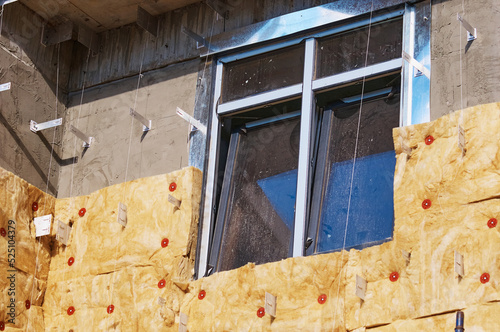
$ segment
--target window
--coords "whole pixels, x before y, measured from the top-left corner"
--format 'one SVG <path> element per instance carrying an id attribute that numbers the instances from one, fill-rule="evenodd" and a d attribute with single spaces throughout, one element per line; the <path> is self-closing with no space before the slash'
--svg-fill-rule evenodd
<path id="1" fill-rule="evenodd" d="M 402 61 L 402 50 L 417 55 L 413 50 L 414 26 L 416 10 L 408 5 L 405 10 L 397 9 L 349 20 L 344 24 L 302 34 L 281 42 L 221 57 L 217 60 L 214 114 L 212 118 L 211 138 L 202 238 L 198 276 L 236 268 L 251 262 L 260 264 L 290 257 L 335 251 L 344 248 L 360 248 L 392 239 L 393 228 L 393 180 L 395 157 L 392 139 L 392 129 L 402 124 L 409 124 L 415 113 L 429 113 L 420 101 L 418 112 L 412 112 L 412 103 L 407 100 L 415 86 L 425 90 L 422 77 Z"/>

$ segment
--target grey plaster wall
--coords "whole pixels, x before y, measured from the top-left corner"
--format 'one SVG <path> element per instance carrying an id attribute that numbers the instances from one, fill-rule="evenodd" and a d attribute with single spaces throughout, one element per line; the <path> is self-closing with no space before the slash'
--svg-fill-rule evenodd
<path id="1" fill-rule="evenodd" d="M 11 82 L 11 90 L 0 92 L 0 167 L 12 172 L 34 185 L 55 195 L 57 194 L 59 165 L 71 162 L 60 157 L 59 145 L 62 131 L 58 129 L 51 129 L 35 134 L 29 130 L 30 119 L 40 123 L 60 117 L 64 113 L 66 98 L 65 88 L 67 83 L 72 49 L 72 42 L 61 44 L 59 52 L 57 47 L 44 47 L 39 43 L 42 21 L 39 16 L 19 3 L 5 5 L 0 43 L 0 84 Z M 56 100 L 57 63 L 59 63 L 59 94 Z"/>
<path id="2" fill-rule="evenodd" d="M 432 70 L 431 85 L 431 121 L 443 115 L 460 109 L 482 104 L 500 101 L 500 38 L 500 0 L 434 0 L 432 9 L 431 66 Z M 478 32 L 478 38 L 471 43 L 467 43 L 466 37 L 467 33 L 457 20 L 457 12 L 461 14 Z M 460 74 L 462 70 L 462 85 Z"/>
<path id="3" fill-rule="evenodd" d="M 79 157 L 78 163 L 61 168 L 59 191 L 59 197 L 85 195 L 104 187 L 133 179 L 171 172 L 188 165 L 189 124 L 176 115 L 176 106 L 193 115 L 198 70 L 201 59 L 196 59 L 161 69 L 144 73 L 138 89 L 139 75 L 85 90 L 82 98 L 81 92 L 71 94 L 68 108 L 65 115 L 64 138 L 62 144 L 62 154 L 65 159 L 75 155 Z M 95 138 L 90 148 L 84 149 L 81 142 L 69 130 L 69 125 L 73 125 L 88 135 Z M 129 115 L 129 110 L 135 106 L 136 111 L 152 121 L 152 129 L 144 134 L 142 125 Z"/>

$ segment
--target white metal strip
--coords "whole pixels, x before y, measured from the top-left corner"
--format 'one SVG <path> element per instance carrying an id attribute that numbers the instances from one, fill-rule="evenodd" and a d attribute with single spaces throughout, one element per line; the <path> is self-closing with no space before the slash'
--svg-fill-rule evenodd
<path id="1" fill-rule="evenodd" d="M 300 130 L 300 140 L 296 202 L 294 231 L 293 244 L 293 257 L 303 256 L 304 252 L 304 244 L 306 233 L 306 228 L 308 185 L 310 167 L 311 149 L 312 127 L 315 107 L 314 106 L 314 93 L 312 89 L 312 84 L 315 65 L 315 55 L 316 41 L 311 38 L 306 41 L 303 91 L 302 98 L 302 108 Z"/>
<path id="2" fill-rule="evenodd" d="M 362 68 L 339 74 L 323 78 L 313 81 L 312 86 L 313 91 L 315 91 L 327 88 L 332 87 L 338 84 L 356 80 L 376 74 L 398 69 L 402 67 L 402 58 L 397 58 L 392 60 Z"/>
<path id="3" fill-rule="evenodd" d="M 284 99 L 292 97 L 302 95 L 302 84 L 297 84 L 292 86 L 279 89 L 238 100 L 226 103 L 219 105 L 218 110 L 218 114 L 228 114 L 260 105 Z"/>
<path id="4" fill-rule="evenodd" d="M 420 72 L 430 79 L 430 71 L 422 64 L 416 60 L 414 58 L 404 51 L 402 52 L 403 58 L 403 59 Z"/>
<path id="5" fill-rule="evenodd" d="M 210 231 L 215 220 L 212 220 L 212 209 L 214 202 L 214 193 L 216 174 L 217 145 L 219 132 L 219 126 L 217 116 L 217 105 L 221 94 L 222 78 L 223 64 L 218 62 L 215 80 L 215 88 L 213 110 L 211 124 L 209 159 L 207 170 L 204 207 L 203 212 L 201 242 L 199 250 L 198 278 L 202 278 L 206 273 L 207 270 L 210 234 Z"/>
<path id="6" fill-rule="evenodd" d="M 10 90 L 11 88 L 11 82 L 7 82 L 9 83 L 0 84 L 0 92 Z"/>

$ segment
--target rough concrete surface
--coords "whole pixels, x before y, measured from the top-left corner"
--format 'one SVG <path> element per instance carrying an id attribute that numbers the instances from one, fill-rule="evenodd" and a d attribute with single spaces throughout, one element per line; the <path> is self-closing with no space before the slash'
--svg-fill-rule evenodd
<path id="1" fill-rule="evenodd" d="M 61 167 L 59 197 L 67 197 L 89 194 L 94 191 L 127 180 L 167 173 L 188 165 L 188 143 L 190 125 L 176 114 L 177 106 L 188 113 L 193 114 L 199 59 L 188 62 L 170 66 L 160 70 L 145 73 L 140 82 L 139 90 L 137 92 L 138 76 L 84 91 L 83 104 L 80 105 L 81 93 L 71 94 L 69 106 L 65 115 L 64 136 L 62 143 L 63 158 L 70 158 L 75 155 L 80 156 L 77 164 Z M 95 139 L 90 148 L 84 149 L 80 140 L 68 130 L 71 124 Z M 137 112 L 152 121 L 152 129 L 144 135 L 143 125 L 129 115 L 129 110 L 135 106 Z"/>
<path id="2" fill-rule="evenodd" d="M 500 44 L 497 39 L 500 34 L 500 2 L 496 0 L 481 0 L 477 1 L 465 0 L 439 0 L 432 1 L 431 62 L 432 73 L 431 82 L 431 121 L 445 114 L 461 109 L 477 105 L 500 101 L 500 69 L 498 65 L 500 50 Z M 467 32 L 457 19 L 457 12 L 477 30 L 478 38 L 471 42 L 467 43 Z"/>
<path id="3" fill-rule="evenodd" d="M 29 126 L 31 120 L 42 123 L 62 116 L 65 108 L 64 104 L 66 100 L 64 87 L 68 79 L 68 69 L 71 56 L 71 44 L 61 44 L 58 57 L 58 47 L 44 47 L 39 43 L 41 30 L 41 21 L 34 13 L 20 4 L 15 3 L 5 6 L 3 17 L 2 34 L 0 38 L 0 84 L 11 82 L 11 90 L 0 92 L 0 166 L 15 173 L 32 184 L 55 195 L 57 190 L 58 181 L 59 165 L 64 162 L 60 157 L 59 143 L 62 131 L 58 129 L 49 129 L 36 134 L 30 131 Z M 57 70 L 58 62 L 60 71 L 59 76 L 60 87 L 57 100 L 56 94 Z M 53 155 L 51 159 L 52 148 L 54 148 Z M 50 178 L 49 183 L 47 179 L 48 173 Z"/>

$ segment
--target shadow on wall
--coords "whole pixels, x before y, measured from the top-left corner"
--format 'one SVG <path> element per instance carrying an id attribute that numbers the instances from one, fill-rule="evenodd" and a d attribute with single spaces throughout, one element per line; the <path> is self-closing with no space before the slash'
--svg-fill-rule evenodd
<path id="1" fill-rule="evenodd" d="M 40 41 L 41 39 L 42 28 L 46 22 L 45 17 L 54 11 L 58 11 L 57 5 L 52 8 L 47 7 L 47 13 L 36 13 L 21 3 L 17 2 L 5 5 L 2 20 L 3 18 L 0 43 L 4 51 L 9 53 L 25 65 L 36 69 L 43 77 L 45 81 L 55 95 L 56 90 L 57 74 L 58 54 L 57 45 L 47 46 L 42 45 Z M 60 44 L 59 75 L 59 87 L 62 91 L 59 95 L 59 102 L 65 104 L 73 49 L 73 41 L 69 41 Z"/>

